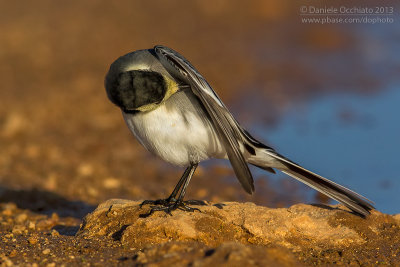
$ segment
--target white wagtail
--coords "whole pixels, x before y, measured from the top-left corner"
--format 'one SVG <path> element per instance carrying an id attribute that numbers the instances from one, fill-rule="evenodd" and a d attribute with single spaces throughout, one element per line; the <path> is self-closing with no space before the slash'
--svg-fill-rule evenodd
<path id="1" fill-rule="evenodd" d="M 158 45 L 152 49 L 140 50 L 129 53 L 119 58 L 112 63 L 105 79 L 105 87 L 109 99 L 122 110 L 122 114 L 127 125 L 134 135 L 145 148 L 162 159 L 175 165 L 187 167 L 185 171 L 172 193 L 167 199 L 151 201 L 145 201 L 141 204 L 153 204 L 148 215 L 155 211 L 165 211 L 169 213 L 177 208 L 188 211 L 198 210 L 187 205 L 196 203 L 183 200 L 186 190 L 198 164 L 202 161 L 212 158 L 220 158 L 229 160 L 239 181 L 246 192 L 250 194 L 254 191 L 253 177 L 247 164 L 251 164 L 270 172 L 275 173 L 274 169 L 278 169 L 348 207 L 354 212 L 362 216 L 368 215 L 373 207 L 371 201 L 360 195 L 344 187 L 314 173 L 289 160 L 270 147 L 263 144 L 252 137 L 235 119 L 205 79 L 184 57 L 174 50 L 164 46 Z"/>

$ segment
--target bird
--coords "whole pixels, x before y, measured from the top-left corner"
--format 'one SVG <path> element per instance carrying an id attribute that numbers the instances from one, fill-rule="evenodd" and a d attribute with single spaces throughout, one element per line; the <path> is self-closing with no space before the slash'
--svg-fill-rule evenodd
<path id="1" fill-rule="evenodd" d="M 120 108 L 125 122 L 130 130 L 137 139 L 148 151 L 169 163 L 186 168 L 181 178 L 168 198 L 164 199 L 143 201 L 140 206 L 150 205 L 150 211 L 143 216 L 148 216 L 157 211 L 163 211 L 169 214 L 175 210 L 194 211 L 200 209 L 191 207 L 204 202 L 184 199 L 188 185 L 199 163 L 209 159 L 216 158 L 229 160 L 236 176 L 244 190 L 251 195 L 255 191 L 253 178 L 249 168 L 250 164 L 272 173 L 279 170 L 349 208 L 353 213 L 365 218 L 374 209 L 372 201 L 353 191 L 304 168 L 253 137 L 241 126 L 206 80 L 189 61 L 176 51 L 163 45 L 157 45 L 152 48 L 134 51 L 121 56 L 111 64 L 105 78 L 104 84 L 109 100 Z"/>

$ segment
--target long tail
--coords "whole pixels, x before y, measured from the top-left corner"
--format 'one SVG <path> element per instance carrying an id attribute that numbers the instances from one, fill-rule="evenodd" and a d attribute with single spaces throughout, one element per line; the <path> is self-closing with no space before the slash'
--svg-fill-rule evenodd
<path id="1" fill-rule="evenodd" d="M 256 156 L 253 156 L 248 159 L 249 163 L 266 170 L 272 167 L 279 169 L 283 172 L 313 188 L 325 195 L 343 204 L 356 213 L 364 217 L 370 214 L 370 210 L 374 209 L 373 202 L 362 196 L 350 190 L 323 177 L 308 170 L 280 155 L 273 150 L 269 149 L 259 149 Z"/>

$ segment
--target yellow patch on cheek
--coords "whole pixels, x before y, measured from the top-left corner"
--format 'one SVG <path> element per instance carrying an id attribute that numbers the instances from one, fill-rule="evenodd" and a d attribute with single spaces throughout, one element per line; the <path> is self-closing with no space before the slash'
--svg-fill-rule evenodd
<path id="1" fill-rule="evenodd" d="M 167 91 L 162 101 L 164 101 L 168 99 L 171 96 L 178 91 L 179 88 L 177 83 L 171 79 L 166 76 L 164 76 L 165 81 L 167 86 Z"/>
<path id="2" fill-rule="evenodd" d="M 136 109 L 141 112 L 145 112 L 153 110 L 157 108 L 158 106 L 157 104 L 153 103 L 152 104 L 144 105 Z"/>

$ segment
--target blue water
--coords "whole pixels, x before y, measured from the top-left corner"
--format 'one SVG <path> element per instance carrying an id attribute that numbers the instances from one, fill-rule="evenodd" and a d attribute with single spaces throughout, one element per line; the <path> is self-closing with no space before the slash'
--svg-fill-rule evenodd
<path id="1" fill-rule="evenodd" d="M 296 107 L 287 112 L 277 126 L 272 129 L 265 126 L 254 126 L 251 132 L 263 133 L 262 139 L 266 140 L 279 152 L 307 168 L 323 176 L 347 187 L 361 194 L 374 201 L 377 209 L 386 213 L 400 213 L 400 176 L 398 168 L 400 168 L 400 87 L 393 86 L 378 93 L 366 95 L 344 93 L 325 95 Z"/>

